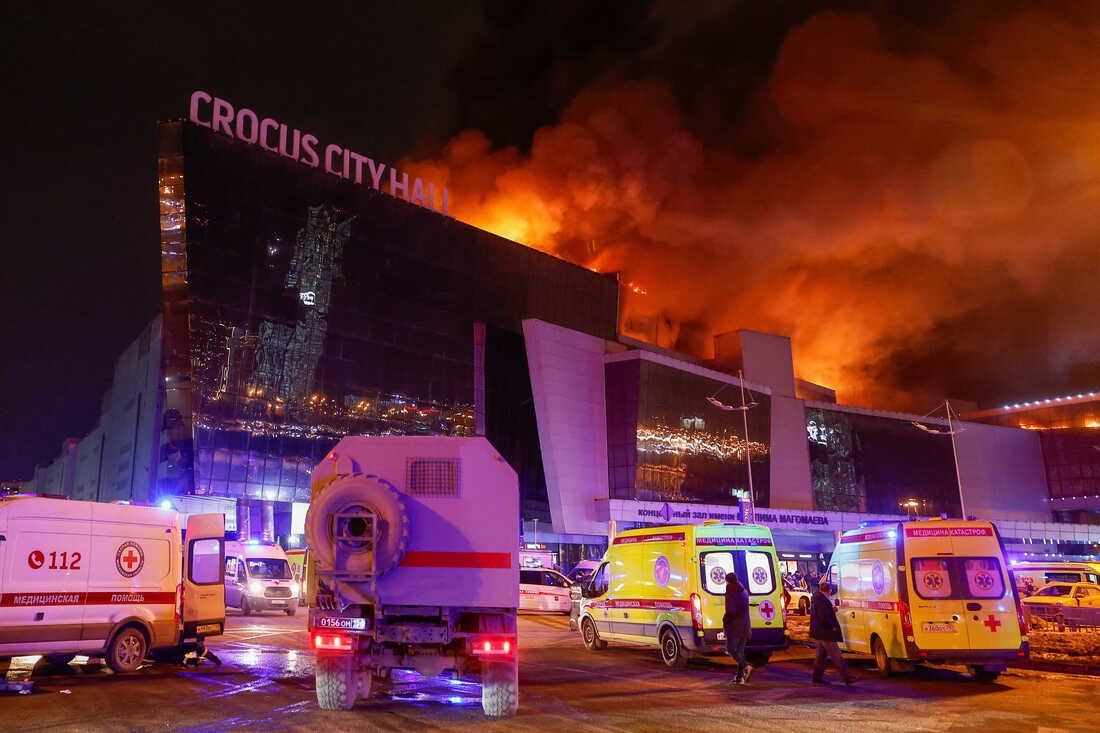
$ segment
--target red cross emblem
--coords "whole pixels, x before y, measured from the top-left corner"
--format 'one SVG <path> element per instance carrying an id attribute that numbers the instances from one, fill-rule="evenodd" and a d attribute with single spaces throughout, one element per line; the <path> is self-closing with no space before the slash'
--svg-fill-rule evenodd
<path id="1" fill-rule="evenodd" d="M 987 620 L 983 621 L 983 625 L 989 627 L 992 632 L 996 632 L 998 627 L 1003 623 L 997 620 L 993 614 L 990 614 Z"/>
<path id="2" fill-rule="evenodd" d="M 131 578 L 137 575 L 141 570 L 144 564 L 144 553 L 140 545 L 132 541 L 127 541 L 121 545 L 116 553 L 116 568 L 123 577 Z"/>
<path id="3" fill-rule="evenodd" d="M 760 611 L 761 615 L 764 619 L 769 621 L 773 619 L 775 614 L 775 610 L 773 604 L 769 601 L 765 600 L 760 605 Z"/>

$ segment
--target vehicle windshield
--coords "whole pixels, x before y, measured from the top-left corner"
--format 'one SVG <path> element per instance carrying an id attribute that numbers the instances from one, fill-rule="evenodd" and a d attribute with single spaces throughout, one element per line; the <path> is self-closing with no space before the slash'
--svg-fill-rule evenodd
<path id="1" fill-rule="evenodd" d="M 250 558 L 246 560 L 249 576 L 254 579 L 267 579 L 288 580 L 292 579 L 292 576 L 289 564 L 285 559 L 275 559 L 271 558 L 257 559 Z"/>
<path id="2" fill-rule="evenodd" d="M 1070 594 L 1071 586 L 1053 585 L 1041 589 L 1034 595 L 1051 597 L 1060 596 L 1067 596 Z"/>

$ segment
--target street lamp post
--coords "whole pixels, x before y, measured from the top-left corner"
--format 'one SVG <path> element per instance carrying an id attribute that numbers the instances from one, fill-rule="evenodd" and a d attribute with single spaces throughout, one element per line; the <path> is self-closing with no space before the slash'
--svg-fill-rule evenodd
<path id="1" fill-rule="evenodd" d="M 751 446 L 749 438 L 747 419 L 747 411 L 758 405 L 758 402 L 746 400 L 743 372 L 739 369 L 738 374 L 741 401 L 741 405 L 728 405 L 717 399 L 717 394 L 707 397 L 707 401 L 714 406 L 725 411 L 736 410 L 742 412 L 744 434 L 748 489 L 752 504 L 753 515 L 755 514 L 756 498 L 753 483 L 751 467 Z"/>
<path id="2" fill-rule="evenodd" d="M 917 421 L 911 421 L 914 426 L 928 433 L 936 435 L 949 435 L 951 442 L 953 459 L 957 483 L 961 514 L 963 519 L 967 518 L 960 470 L 957 452 L 956 436 L 963 428 L 956 428 L 953 420 L 952 409 L 949 401 L 945 400 L 943 406 L 946 412 L 948 427 L 947 431 L 931 428 Z M 929 413 L 926 417 L 931 416 L 938 408 Z"/>

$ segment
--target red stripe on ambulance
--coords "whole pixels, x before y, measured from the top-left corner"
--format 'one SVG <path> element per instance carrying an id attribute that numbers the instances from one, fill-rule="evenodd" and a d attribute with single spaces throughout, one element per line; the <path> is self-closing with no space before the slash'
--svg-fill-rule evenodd
<path id="1" fill-rule="evenodd" d="M 52 593 L 11 593 L 0 595 L 0 607 L 26 607 L 137 604 L 157 605 L 162 604 L 175 604 L 176 596 L 174 592 L 137 592 Z"/>
<path id="2" fill-rule="evenodd" d="M 400 564 L 401 567 L 466 568 L 491 569 L 508 569 L 513 567 L 512 555 L 508 553 L 430 551 L 429 551 L 411 551 L 406 553 Z"/>
<path id="3" fill-rule="evenodd" d="M 645 542 L 654 542 L 683 541 L 686 535 L 682 533 L 664 533 L 643 535 L 627 536 L 622 536 L 614 538 L 614 544 L 631 544 Z"/>
<path id="4" fill-rule="evenodd" d="M 905 532 L 906 537 L 919 537 L 923 538 L 936 537 L 970 537 L 993 536 L 994 534 L 991 527 L 946 527 L 924 528 L 910 528 L 906 527 Z"/>

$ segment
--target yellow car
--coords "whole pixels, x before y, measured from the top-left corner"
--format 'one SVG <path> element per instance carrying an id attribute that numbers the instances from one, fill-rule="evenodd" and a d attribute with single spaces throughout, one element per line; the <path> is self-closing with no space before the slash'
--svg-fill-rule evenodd
<path id="1" fill-rule="evenodd" d="M 1064 623 L 1065 619 L 1063 612 L 1065 608 L 1081 607 L 1100 608 L 1100 585 L 1091 583 L 1051 582 L 1041 587 L 1032 595 L 1023 599 L 1022 604 L 1033 617 Z"/>

